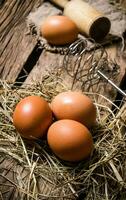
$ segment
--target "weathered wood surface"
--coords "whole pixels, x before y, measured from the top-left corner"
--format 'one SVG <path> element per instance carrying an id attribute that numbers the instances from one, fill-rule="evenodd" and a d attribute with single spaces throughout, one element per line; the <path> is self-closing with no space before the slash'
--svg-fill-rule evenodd
<path id="1" fill-rule="evenodd" d="M 115 35 L 121 35 L 126 29 L 125 27 L 126 23 L 126 18 L 125 13 L 120 12 L 120 11 L 119 7 L 117 10 L 117 7 L 110 4 L 111 1 L 97 0 L 84 0 L 89 3 L 90 3 L 93 7 L 102 12 L 106 16 L 110 19 L 111 23 L 111 28 L 110 32 Z M 122 2 L 119 3 L 119 1 L 117 2 L 116 0 L 112 2 L 114 3 L 112 4 L 118 5 L 118 7 L 121 6 L 121 3 L 122 3 L 122 6 L 125 6 L 124 1 Z M 67 7 L 67 4 L 64 6 Z M 51 2 L 53 2 L 52 0 Z M 55 0 L 54 2 L 56 2 Z"/>
<path id="2" fill-rule="evenodd" d="M 33 84 L 39 82 L 41 83 L 43 76 L 49 72 L 47 71 L 50 71 L 56 68 L 64 68 L 63 63 L 64 56 L 62 55 L 57 54 L 49 52 L 44 51 L 41 55 L 37 63 L 34 67 L 31 72 L 27 78 L 25 82 L 25 84 Z M 113 46 L 106 48 L 107 53 L 108 51 L 109 57 L 110 59 L 114 60 L 116 59 L 117 66 L 118 64 L 120 68 L 120 72 L 116 74 L 118 75 L 111 75 L 110 79 L 118 86 L 120 87 L 121 80 L 124 78 L 125 74 L 126 64 L 124 58 L 123 60 L 121 55 L 118 55 L 118 49 L 117 49 L 114 44 Z M 114 101 L 115 97 L 116 99 L 117 92 L 109 83 L 108 85 L 104 79 L 102 79 L 99 84 L 96 85 L 92 88 L 94 88 L 94 92 L 96 92 L 108 98 L 109 100 Z M 62 74 L 62 77 L 64 84 L 68 85 L 68 88 L 71 88 L 73 79 L 67 73 L 63 73 L 65 74 Z M 96 98 L 97 103 L 102 104 L 106 104 L 108 107 L 108 104 L 111 108 L 111 104 L 108 103 L 110 102 L 103 101 L 105 100 L 101 97 L 99 95 L 97 100 Z M 80 89 L 80 84 L 75 84 L 75 89 Z M 89 92 L 89 90 L 85 90 L 85 92 Z M 90 86 L 90 91 L 92 91 L 91 87 Z M 85 76 L 85 81 L 87 80 Z M 89 81 L 88 84 L 90 85 Z M 115 73 L 114 71 L 113 74 Z"/>
<path id="3" fill-rule="evenodd" d="M 0 49 L 1 47 L 0 56 L 0 78 L 8 80 L 12 82 L 15 81 L 15 80 L 26 61 L 33 50 L 36 44 L 36 39 L 30 35 L 28 34 L 28 30 L 26 22 L 26 18 L 30 12 L 38 7 L 44 1 L 40 0 L 31 0 L 27 1 L 23 0 L 15 1 L 17 0 L 8 1 L 10 0 L 5 0 L 1 6 L 0 13 Z"/>
<path id="4" fill-rule="evenodd" d="M 98 1 L 91 0 L 90 2 L 94 7 L 98 8 L 101 12 L 105 13 L 105 14 L 111 21 L 111 28 L 110 32 L 115 35 L 120 35 L 121 37 L 122 33 L 126 30 L 126 17 L 125 13 L 121 12 L 121 11 L 118 7 L 120 6 L 118 5 L 119 6 L 114 5 L 116 6 L 111 5 L 109 1 L 100 0 Z M 115 3 L 116 5 L 116 0 Z"/>
<path id="5" fill-rule="evenodd" d="M 53 69 L 57 67 L 58 68 L 62 67 L 63 63 L 63 56 L 62 56 L 58 54 L 53 53 L 45 51 L 41 54 L 41 55 L 37 63 L 34 67 L 31 72 L 27 78 L 25 82 L 25 84 L 33 84 L 39 82 L 41 82 L 43 77 L 44 77 L 44 75 L 48 74 L 48 72 L 53 70 Z"/>
<path id="6" fill-rule="evenodd" d="M 43 8 L 43 11 L 41 15 L 43 19 L 48 15 L 60 12 L 59 10 L 52 5 L 48 4 L 49 5 L 48 10 L 42 0 L 18 0 L 20 1 L 14 0 L 6 0 L 0 2 L 0 46 L 1 50 L 0 51 L 0 79 L 4 79 L 8 80 L 12 82 L 15 81 L 21 71 L 25 65 L 26 62 L 33 51 L 37 43 L 37 38 L 28 33 L 27 22 L 26 18 L 30 12 L 37 8 L 42 4 Z M 3 161 L 1 153 L 0 158 L 0 174 L 2 175 L 0 178 L 0 199 L 19 199 L 19 194 L 16 187 L 14 182 L 18 183 L 17 182 L 18 175 L 11 171 L 11 168 L 15 168 L 16 172 L 20 173 L 20 171 L 25 178 L 26 174 L 29 176 L 29 172 L 24 171 L 23 174 L 23 168 L 17 164 L 14 160 L 8 159 L 8 158 Z M 46 72 L 54 67 L 59 66 L 57 67 L 62 67 L 63 61 L 63 56 L 49 52 L 43 51 L 38 60 L 36 64 L 31 72 L 25 82 L 26 84 L 33 83 L 37 81 L 41 81 L 42 77 Z M 118 44 L 105 49 L 109 52 L 108 53 L 111 58 L 116 60 L 120 66 L 120 73 L 115 80 L 115 84 L 119 85 L 124 76 L 126 67 L 126 58 L 123 53 L 122 56 L 119 49 Z M 105 95 L 109 96 L 111 100 L 114 100 L 116 94 L 115 92 L 113 97 L 113 91 L 112 86 Z M 49 190 L 46 187 L 45 195 Z M 125 5 L 125 1 L 122 1 L 123 5 Z M 42 192 L 42 188 L 40 188 L 40 192 Z M 31 13 L 30 18 L 32 22 Z M 42 180 L 40 180 L 42 186 Z M 101 93 L 104 91 L 100 91 Z"/>
<path id="7" fill-rule="evenodd" d="M 42 4 L 43 0 L 33 1 L 26 1 L 24 4 L 24 1 L 14 1 L 14 0 L 9 3 L 9 0 L 5 0 L 1 5 L 0 15 L 2 16 L 1 18 L 0 25 L 1 23 L 0 32 L 0 41 L 1 45 L 0 60 L 0 78 L 5 79 L 11 81 L 15 81 L 19 74 L 21 70 L 24 66 L 35 47 L 37 42 L 37 38 L 32 36 L 33 35 L 28 34 L 28 30 L 26 20 L 26 18 L 30 11 L 35 10 L 35 8 Z M 44 3 L 43 10 L 42 10 L 40 19 L 37 21 L 39 26 L 41 22 L 41 17 L 44 19 L 46 16 L 60 12 L 59 10 L 47 3 Z M 123 26 L 125 22 L 124 15 L 119 16 L 120 12 L 117 13 L 116 19 L 119 17 L 121 21 L 121 30 L 118 25 L 117 30 L 122 32 L 125 28 L 124 27 L 126 26 Z M 95 1 L 91 1 L 94 5 L 100 9 L 104 9 L 104 6 L 101 7 L 101 2 L 102 0 L 99 2 Z M 37 19 L 34 14 L 30 14 L 28 18 L 32 20 L 30 21 L 34 23 L 34 19 Z M 30 69 L 31 65 L 33 64 L 29 62 L 28 64 Z M 112 17 L 112 15 L 109 8 L 109 11 L 107 11 Z M 124 0 L 123 3 L 124 5 Z M 36 13 L 38 12 L 37 10 Z"/>
<path id="8" fill-rule="evenodd" d="M 18 161 L 15 160 L 10 156 L 4 154 L 0 154 L 0 200 L 15 200 L 34 199 L 38 199 L 40 200 L 51 198 L 51 194 L 52 190 L 56 187 L 55 182 L 51 176 L 49 177 L 49 171 L 47 176 L 46 172 L 45 171 L 45 176 L 41 176 L 41 174 L 37 176 L 36 177 L 35 195 L 32 194 L 32 190 L 29 190 L 28 192 L 29 182 L 30 184 L 30 188 L 33 188 L 34 183 L 33 178 L 30 173 L 31 171 L 30 167 L 26 167 Z M 61 198 L 60 199 L 60 194 L 61 196 L 65 194 L 62 189 L 58 189 L 60 190 L 57 190 L 57 196 L 59 195 L 59 200 L 63 198 Z M 71 199 L 75 200 L 74 195 L 72 196 L 71 194 Z M 66 195 L 67 197 L 67 194 L 64 195 Z"/>
<path id="9" fill-rule="evenodd" d="M 63 55 L 53 53 L 44 51 L 41 55 L 33 69 L 27 78 L 25 82 L 25 84 L 33 83 L 37 82 L 41 82 L 42 78 L 47 71 L 51 70 L 56 67 L 61 67 L 62 69 L 63 61 Z M 108 3 L 102 0 L 98 1 L 90 1 L 93 5 L 94 6 L 105 13 L 111 20 L 112 24 L 111 32 L 116 35 L 121 36 L 125 30 L 126 16 L 125 14 L 122 14 L 120 10 L 118 10 L 114 7 Z M 121 81 L 124 77 L 126 68 L 125 59 L 122 57 L 119 46 L 119 43 L 110 46 L 105 48 L 108 54 L 109 59 L 114 61 L 115 62 L 119 65 L 120 71 L 114 78 L 114 76 L 110 77 L 112 81 L 113 81 L 118 85 L 116 86 L 120 86 Z M 112 86 L 106 84 L 106 83 L 103 79 L 102 83 L 101 83 L 96 86 L 94 91 L 106 96 L 108 98 L 113 101 L 116 97 L 117 93 L 116 89 L 115 91 Z M 36 26 L 37 30 L 37 35 L 41 38 L 39 31 L 40 26 L 40 22 L 42 23 L 45 18 L 40 14 L 46 11 L 45 10 L 44 6 L 41 6 L 36 12 L 30 13 L 30 15 L 28 18 L 29 22 L 30 21 Z M 47 7 L 51 12 L 48 13 L 48 15 L 53 15 L 59 9 L 57 9 L 51 5 L 52 4 L 47 3 Z M 65 80 L 66 78 L 69 84 L 71 79 L 66 76 Z M 73 65 L 72 61 L 70 65 Z M 101 99 L 100 102 L 101 104 Z"/>
<path id="10" fill-rule="evenodd" d="M 20 198 L 22 197 L 18 194 L 20 193 L 18 189 L 18 187 L 20 187 L 22 183 L 21 178 L 19 183 L 18 181 L 17 181 L 20 176 L 20 172 L 21 173 L 21 177 L 24 178 L 28 175 L 28 172 L 21 167 L 13 158 L 6 156 L 3 154 L 4 156 L 1 155 L 0 160 L 0 195 L 1 199 L 2 199 L 6 200 L 11 199 L 15 200 Z M 22 195 L 24 195 L 23 193 Z"/>

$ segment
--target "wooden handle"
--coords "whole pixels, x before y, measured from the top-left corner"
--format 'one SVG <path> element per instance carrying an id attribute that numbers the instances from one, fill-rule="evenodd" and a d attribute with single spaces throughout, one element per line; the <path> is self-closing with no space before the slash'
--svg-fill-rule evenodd
<path id="1" fill-rule="evenodd" d="M 57 5 L 62 8 L 66 7 L 64 6 L 70 1 L 68 0 L 51 0 L 49 1 Z"/>
<path id="2" fill-rule="evenodd" d="M 65 6 L 63 14 L 70 18 L 77 26 L 80 32 L 85 35 L 90 37 L 98 41 L 98 40 L 102 40 L 108 33 L 110 29 L 111 24 L 109 19 L 108 18 L 104 16 L 104 14 L 97 10 L 88 3 L 82 0 L 70 0 L 72 1 L 68 1 L 67 5 Z"/>

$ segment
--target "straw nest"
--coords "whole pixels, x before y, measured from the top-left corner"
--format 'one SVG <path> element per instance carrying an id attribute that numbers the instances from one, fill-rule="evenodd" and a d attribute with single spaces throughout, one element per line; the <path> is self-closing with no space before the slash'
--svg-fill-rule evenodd
<path id="1" fill-rule="evenodd" d="M 13 195 L 15 196 L 15 199 L 34 199 L 38 200 L 45 199 L 73 199 L 100 200 L 107 199 L 105 200 L 125 199 L 126 179 L 126 128 L 124 118 L 126 119 L 125 106 L 121 109 L 114 105 L 118 111 L 117 115 L 108 107 L 97 102 L 97 96 L 99 96 L 109 103 L 113 104 L 110 100 L 97 93 L 85 93 L 92 98 L 97 108 L 97 124 L 91 131 L 95 146 L 94 152 L 89 159 L 76 163 L 69 163 L 61 161 L 52 153 L 48 147 L 46 140 L 28 141 L 22 139 L 15 129 L 12 122 L 12 116 L 15 106 L 20 99 L 26 96 L 33 95 L 38 95 L 44 97 L 48 102 L 60 92 L 69 90 L 69 88 L 57 74 L 53 70 L 53 73 L 45 76 L 41 82 L 37 84 L 18 87 L 3 81 L 0 84 L 0 161 L 0 194 L 4 200 L 5 191 L 5 187 L 14 187 Z"/>

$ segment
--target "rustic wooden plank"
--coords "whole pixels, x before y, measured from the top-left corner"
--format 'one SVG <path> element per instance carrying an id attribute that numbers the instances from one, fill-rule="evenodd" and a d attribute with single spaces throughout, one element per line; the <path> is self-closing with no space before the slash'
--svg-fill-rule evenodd
<path id="1" fill-rule="evenodd" d="M 111 44 L 112 41 L 118 41 L 120 38 L 124 33 L 126 29 L 125 30 L 126 20 L 126 16 L 124 12 L 120 9 L 117 9 L 117 6 L 115 6 L 111 5 L 108 1 L 100 0 L 87 1 L 89 0 L 86 1 L 90 3 L 90 4 L 100 11 L 111 20 L 111 25 L 110 34 L 100 43 L 103 45 Z M 52 15 L 57 14 L 57 11 L 62 13 L 63 11 L 62 9 L 61 11 L 56 8 L 55 5 L 49 3 L 45 3 L 46 8 L 45 11 L 42 6 L 37 10 L 34 12 L 30 13 L 30 14 L 28 17 L 28 23 L 33 25 L 31 26 L 36 29 L 36 33 L 38 37 L 39 40 L 43 40 L 42 39 L 40 32 L 40 26 L 44 20 L 48 15 Z M 91 46 L 92 46 L 92 42 L 89 42 L 88 40 L 88 45 Z M 85 36 L 81 36 L 84 38 L 85 40 Z M 43 12 L 44 11 L 44 14 L 42 14 Z M 50 12 L 48 11 L 49 9 L 50 11 Z"/>
<path id="2" fill-rule="evenodd" d="M 51 199 L 52 196 L 59 196 L 59 200 L 65 199 L 67 200 L 67 194 L 71 194 L 70 197 L 71 200 L 75 200 L 76 199 L 74 193 L 72 196 L 70 188 L 66 186 L 66 192 L 64 195 L 64 189 L 59 187 L 58 189 L 58 181 L 60 185 L 61 183 L 55 176 L 55 174 L 53 170 L 51 170 L 49 165 L 47 163 L 45 170 L 39 172 L 40 165 L 40 163 L 38 169 L 36 165 L 36 169 L 34 172 L 34 176 L 36 180 L 36 185 L 34 198 L 33 197 L 32 190 L 34 185 L 33 180 L 31 176 L 31 167 L 28 167 L 27 164 L 21 163 L 13 158 L 13 157 L 9 156 L 4 153 L 0 153 L 0 192 L 3 199 L 10 199 L 14 200 L 21 199 L 27 199 L 29 193 L 30 199 L 34 199 L 36 196 L 36 198 L 40 200 L 45 199 Z M 30 188 L 28 188 L 29 182 L 30 180 Z M 66 198 L 62 198 L 65 194 Z M 63 179 L 60 181 L 62 181 L 64 185 Z M 57 186 L 57 191 L 56 189 Z"/>
<path id="3" fill-rule="evenodd" d="M 6 0 L 2 5 L 2 7 L 0 11 L 0 17 L 1 15 L 0 22 L 0 44 L 1 48 L 0 55 L 0 78 L 5 79 L 10 81 L 14 81 L 18 75 L 24 64 L 28 58 L 36 44 L 36 38 L 32 37 L 30 34 L 26 34 L 28 33 L 27 23 L 26 22 L 26 18 L 30 11 L 31 11 L 39 6 L 43 1 L 41 0 L 29 0 L 31 1 L 19 0 L 20 1 L 12 0 L 13 1 Z"/>
<path id="4" fill-rule="evenodd" d="M 52 71 L 56 66 L 61 67 L 63 60 L 63 56 L 54 53 L 48 52 L 45 50 L 44 50 L 39 59 L 37 63 L 34 67 L 31 72 L 28 76 L 24 84 L 29 84 L 36 83 L 37 80 L 41 81 L 43 77 L 48 71 Z M 34 24 L 37 29 L 37 33 L 39 37 L 40 34 L 39 29 L 40 31 L 40 25 L 43 23 L 47 16 L 58 14 L 61 12 L 59 9 L 54 7 L 54 6 L 47 2 L 48 3 L 46 3 L 39 7 L 39 9 L 32 13 L 32 11 L 28 17 L 28 21 L 29 25 L 30 23 Z"/>
<path id="5" fill-rule="evenodd" d="M 115 66 L 115 70 L 113 70 L 107 73 L 108 78 L 119 87 L 122 87 L 122 79 L 123 81 L 126 77 L 126 61 L 123 57 L 120 51 L 119 44 L 120 43 L 117 43 L 105 48 L 108 55 L 108 58 L 111 63 L 112 61 Z M 96 90 L 98 93 L 106 97 L 111 101 L 118 104 L 119 106 L 119 101 L 121 100 L 119 96 L 116 95 L 118 95 L 118 91 L 106 81 L 102 78 L 102 79 L 101 83 L 98 84 L 98 88 Z M 104 101 L 104 99 L 103 98 L 99 98 L 98 101 L 99 104 L 105 105 L 111 108 L 112 108 L 112 104 L 108 102 Z M 105 65 L 106 69 L 108 68 Z M 123 98 L 123 96 L 120 97 Z M 104 69 L 103 72 L 104 74 Z M 102 73 L 102 70 L 101 71 Z M 95 93 L 95 90 L 94 91 Z"/>
<path id="6" fill-rule="evenodd" d="M 15 160 L 11 157 L 4 154 L 0 157 L 0 189 L 3 199 L 12 199 L 14 200 L 19 199 L 23 199 L 27 198 L 28 183 L 30 175 L 30 171 L 27 167 L 27 170 L 22 164 Z M 36 180 L 37 180 L 36 192 L 38 191 L 39 194 L 48 196 L 52 188 L 52 185 L 41 177 L 37 176 Z M 39 189 L 38 187 L 39 185 Z"/>
<path id="7" fill-rule="evenodd" d="M 55 54 L 50 52 L 44 51 L 42 55 L 40 57 L 36 65 L 31 72 L 25 82 L 25 84 L 33 84 L 41 81 L 43 77 L 48 71 L 52 71 L 55 68 L 62 68 L 63 66 L 63 61 L 64 57 L 63 55 Z M 122 80 L 125 75 L 126 66 L 125 61 L 122 57 L 123 56 L 119 55 L 118 49 L 116 45 L 114 45 L 105 49 L 108 53 L 110 61 L 111 59 L 114 61 L 116 60 L 117 65 L 119 65 L 119 73 L 116 74 L 118 75 L 113 76 L 113 75 L 109 78 L 119 87 Z M 114 101 L 116 97 L 117 93 L 117 89 L 116 91 L 111 85 L 107 84 L 105 80 L 101 80 L 101 82 L 95 86 L 93 91 L 105 96 L 106 97 L 112 101 Z M 66 73 L 62 75 L 64 82 L 64 83 L 68 85 L 68 89 L 72 84 L 72 79 Z M 97 98 L 98 103 L 111 107 L 111 104 L 107 103 L 109 102 L 104 102 L 104 99 L 100 97 Z M 78 84 L 77 83 L 76 89 L 80 89 L 80 85 Z M 88 90 L 86 91 L 85 89 L 85 92 L 88 92 Z M 73 65 L 72 61 L 71 64 L 72 65 Z M 86 76 L 85 79 L 86 81 Z M 90 90 L 91 92 L 91 87 Z"/>
<path id="8" fill-rule="evenodd" d="M 53 68 L 58 67 L 62 67 L 63 63 L 63 56 L 59 54 L 50 53 L 45 51 L 40 57 L 40 58 L 37 63 L 37 64 L 29 75 L 25 82 L 25 84 L 29 84 L 36 82 L 41 82 L 42 78 L 47 71 L 49 70 L 53 70 Z M 116 35 L 120 35 L 124 33 L 122 32 L 125 31 L 125 26 L 123 26 L 126 22 L 126 16 L 122 12 L 111 5 L 106 1 L 100 0 L 101 1 L 94 0 L 96 1 L 90 1 L 90 3 L 98 9 L 102 11 L 110 18 L 112 23 L 112 27 L 111 32 Z M 108 77 L 118 85 L 119 87 L 122 80 L 125 75 L 125 70 L 126 68 L 125 61 L 122 57 L 118 47 L 119 43 L 118 44 L 114 44 L 109 47 L 105 47 L 108 54 L 109 60 L 113 60 L 115 62 L 120 66 L 119 68 L 120 72 L 115 76 L 112 75 L 112 77 Z M 94 92 L 98 92 L 100 94 L 104 95 L 108 98 L 113 101 L 116 98 L 117 92 L 113 87 L 109 85 L 103 80 L 99 84 L 94 87 Z M 30 18 L 34 25 L 36 26 L 38 30 L 37 34 L 38 34 L 39 37 L 40 17 L 41 19 L 40 13 L 41 8 L 39 8 L 40 10 L 35 12 L 36 13 L 31 13 Z M 64 80 L 68 83 L 68 85 L 72 84 L 72 82 L 71 78 L 66 75 Z M 98 102 L 101 103 L 101 97 Z M 52 10 L 56 8 L 55 7 L 50 9 Z M 75 64 L 74 63 L 73 64 L 71 60 L 71 65 Z M 44 20 L 44 18 L 40 21 Z M 49 7 L 50 8 L 51 4 Z M 41 36 L 40 39 L 41 41 Z"/>
<path id="9" fill-rule="evenodd" d="M 58 54 L 53 53 L 45 51 L 44 51 L 40 57 L 36 65 L 31 72 L 27 78 L 24 84 L 33 84 L 39 81 L 40 82 L 41 82 L 43 77 L 45 77 L 43 76 L 49 72 L 47 71 L 51 71 L 55 68 L 58 67 L 62 67 L 63 63 L 63 56 Z"/>
<path id="10" fill-rule="evenodd" d="M 7 45 L 1 57 L 0 62 L 1 67 L 0 74 L 1 74 L 0 78 L 5 79 L 12 82 L 16 79 L 18 75 L 24 64 L 28 58 L 36 44 L 36 39 L 30 36 L 26 35 L 26 31 L 27 31 L 26 27 L 26 23 L 21 23 L 16 29 L 14 34 L 12 33 L 11 37 L 9 34 L 10 39 L 8 43 L 7 41 Z M 21 35 L 21 30 L 25 30 L 22 33 Z"/>
<path id="11" fill-rule="evenodd" d="M 95 8 L 100 11 L 106 16 L 110 19 L 111 23 L 111 27 L 110 32 L 111 34 L 120 36 L 126 29 L 125 26 L 126 28 L 126 21 L 125 8 L 126 4 L 125 0 L 119 1 L 120 0 L 115 1 L 117 0 L 110 0 L 112 1 L 106 0 L 86 0 L 86 2 L 87 2 Z"/>
<path id="12" fill-rule="evenodd" d="M 109 1 L 99 0 L 90 0 L 89 2 L 95 7 L 102 12 L 110 19 L 111 23 L 111 31 L 110 29 L 111 34 L 120 36 L 126 29 L 126 16 L 124 12 L 121 12 L 123 11 L 114 5 L 111 5 Z"/>

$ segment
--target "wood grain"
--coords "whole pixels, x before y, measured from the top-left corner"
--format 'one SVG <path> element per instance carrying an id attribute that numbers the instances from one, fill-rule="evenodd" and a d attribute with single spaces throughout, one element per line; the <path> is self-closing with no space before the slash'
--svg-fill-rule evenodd
<path id="1" fill-rule="evenodd" d="M 48 71 L 53 71 L 53 69 L 58 68 L 63 68 L 63 62 L 64 56 L 59 54 L 52 53 L 47 51 L 44 51 L 42 55 L 40 57 L 37 63 L 29 75 L 25 82 L 25 84 L 28 84 L 41 83 L 42 80 L 45 74 L 47 74 Z M 118 71 L 118 73 L 114 75 L 115 71 L 114 70 L 110 77 L 110 74 L 109 77 L 117 86 L 120 86 L 120 84 L 125 75 L 126 67 L 126 63 L 124 59 L 122 57 L 120 53 L 119 55 L 118 49 L 116 45 L 114 45 L 110 47 L 105 48 L 109 56 L 109 59 L 114 61 L 118 66 L 119 73 Z M 117 90 L 116 90 L 109 84 L 103 79 L 101 79 L 101 80 L 98 84 L 93 87 L 93 92 L 98 94 L 103 95 L 109 99 L 110 101 L 114 101 L 116 97 L 117 93 Z M 64 82 L 64 84 L 68 85 L 68 89 L 69 88 L 72 86 L 73 78 L 71 78 L 66 72 L 62 74 L 62 78 Z M 98 96 L 97 95 L 97 100 L 96 98 L 97 103 L 111 107 L 112 106 L 110 102 L 104 100 L 102 97 Z M 81 89 L 81 85 L 78 83 L 76 83 L 74 87 L 74 89 L 79 90 Z M 71 63 L 70 61 L 69 65 L 74 65 L 74 63 L 71 59 Z M 89 92 L 88 88 L 83 91 L 88 92 Z M 90 91 L 92 92 L 92 87 L 90 87 Z M 86 76 L 84 81 L 86 81 L 87 77 Z M 88 65 L 87 67 L 86 71 L 89 67 Z"/>
<path id="2" fill-rule="evenodd" d="M 23 164 L 20 163 L 15 160 L 9 156 L 3 154 L 0 158 L 0 189 L 2 198 L 8 200 L 6 199 L 11 199 L 15 200 L 20 199 L 28 199 L 28 183 L 30 176 L 30 169 L 24 167 Z M 36 190 L 42 197 L 38 198 L 41 199 L 42 199 L 45 194 L 46 197 L 46 195 L 48 196 L 53 186 L 51 185 L 54 185 L 50 183 L 42 177 L 41 176 L 37 176 L 37 183 Z M 30 190 L 29 194 L 32 196 L 32 193 Z M 31 184 L 32 185 L 32 180 L 30 180 Z M 32 197 L 30 198 L 33 199 Z M 32 186 L 30 187 L 32 188 Z"/>
<path id="3" fill-rule="evenodd" d="M 63 63 L 63 56 L 62 56 L 58 54 L 53 53 L 45 51 L 41 54 L 41 55 L 36 65 L 31 72 L 27 78 L 25 82 L 25 84 L 33 84 L 39 82 L 41 82 L 43 77 L 45 77 L 43 76 L 49 72 L 47 71 L 53 71 L 53 69 L 57 67 L 58 68 L 62 67 Z"/>
<path id="4" fill-rule="evenodd" d="M 40 57 L 37 63 L 29 75 L 25 82 L 25 84 L 30 84 L 38 82 L 42 82 L 41 81 L 43 77 L 47 72 L 52 70 L 56 67 L 61 67 L 62 69 L 63 61 L 63 57 L 62 55 L 44 51 L 44 52 Z M 120 36 L 123 32 L 125 30 L 125 26 L 123 26 L 126 22 L 126 17 L 121 11 L 116 9 L 117 8 L 111 5 L 106 1 L 100 0 L 101 1 L 94 0 L 96 1 L 90 1 L 91 4 L 99 10 L 105 13 L 111 20 L 112 25 L 111 32 L 116 35 Z M 108 54 L 109 60 L 111 60 L 116 64 L 119 66 L 119 73 L 118 73 L 114 76 L 115 72 L 111 73 L 111 75 L 108 74 L 110 79 L 118 86 L 120 86 L 121 82 L 125 75 L 126 66 L 124 57 L 121 53 L 120 50 L 119 45 L 121 45 L 121 42 L 119 43 L 112 44 L 110 39 L 108 47 L 106 47 L 106 50 Z M 93 87 L 93 91 L 108 98 L 109 100 L 114 101 L 116 98 L 117 94 L 117 90 L 114 89 L 111 85 L 107 84 L 105 80 L 102 79 L 99 84 L 98 84 Z M 41 17 L 40 12 L 41 14 L 40 10 L 42 10 L 42 8 L 38 8 L 40 9 L 34 13 L 31 13 L 29 18 L 38 29 L 39 30 L 40 25 L 38 22 Z M 73 79 L 66 74 L 62 76 L 66 85 L 66 82 L 69 88 L 72 84 Z M 98 97 L 98 103 L 103 103 L 103 104 L 111 106 L 108 102 L 103 102 L 105 101 L 101 99 L 103 98 Z M 49 15 L 53 14 L 53 10 L 55 9 L 55 6 L 48 4 L 48 9 L 50 9 L 52 13 Z M 77 83 L 76 89 L 80 89 L 80 85 L 78 84 Z M 70 65 L 74 65 L 74 61 L 71 60 Z M 41 40 L 40 34 L 38 31 L 38 36 Z M 88 65 L 86 69 L 90 68 L 89 67 Z M 84 82 L 86 80 L 86 76 L 85 78 Z M 41 22 L 44 19 L 42 18 Z M 91 45 L 93 44 L 88 44 Z"/>
<path id="5" fill-rule="evenodd" d="M 10 0 L 5 0 L 2 5 L 1 9 L 0 10 L 0 17 L 1 15 L 0 22 L 0 44 L 1 48 L 0 55 L 0 78 L 5 79 L 10 81 L 14 81 L 18 75 L 24 64 L 25 63 L 36 44 L 36 39 L 28 33 L 27 23 L 26 22 L 26 18 L 30 12 L 38 7 L 43 1 L 41 0 L 33 0 L 27 1 L 23 0 L 15 1 L 17 0 L 8 1 Z"/>

